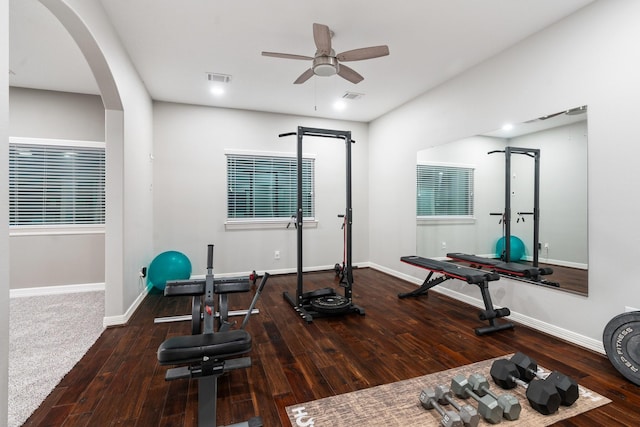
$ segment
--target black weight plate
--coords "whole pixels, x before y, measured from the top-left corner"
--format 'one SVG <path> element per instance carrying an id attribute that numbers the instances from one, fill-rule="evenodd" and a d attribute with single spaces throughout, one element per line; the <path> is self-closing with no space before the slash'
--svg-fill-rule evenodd
<path id="1" fill-rule="evenodd" d="M 192 320 L 191 318 L 192 326 L 192 332 L 191 330 L 192 335 L 197 335 L 201 333 L 202 307 L 202 301 L 201 296 L 193 296 L 192 299 Z"/>
<path id="2" fill-rule="evenodd" d="M 613 318 L 606 326 L 603 335 L 603 342 L 607 356 L 616 369 L 625 377 L 635 384 L 640 386 L 640 311 L 635 311 L 621 314 Z"/>
<path id="3" fill-rule="evenodd" d="M 317 311 L 321 313 L 341 313 L 348 310 L 351 305 L 348 299 L 342 296 L 338 295 L 334 295 L 332 296 L 326 296 L 313 299 L 310 303 L 313 308 Z"/>

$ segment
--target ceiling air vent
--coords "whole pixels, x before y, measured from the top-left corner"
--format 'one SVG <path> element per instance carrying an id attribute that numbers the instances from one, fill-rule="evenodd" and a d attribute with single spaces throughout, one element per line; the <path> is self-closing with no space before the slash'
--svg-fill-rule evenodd
<path id="1" fill-rule="evenodd" d="M 356 100 L 361 98 L 365 95 L 361 93 L 348 92 L 344 92 L 346 93 L 341 97 L 344 99 L 352 100 Z"/>
<path id="2" fill-rule="evenodd" d="M 207 72 L 206 74 L 207 76 L 207 80 L 211 82 L 228 83 L 230 83 L 231 79 L 231 75 L 222 74 L 218 73 Z"/>

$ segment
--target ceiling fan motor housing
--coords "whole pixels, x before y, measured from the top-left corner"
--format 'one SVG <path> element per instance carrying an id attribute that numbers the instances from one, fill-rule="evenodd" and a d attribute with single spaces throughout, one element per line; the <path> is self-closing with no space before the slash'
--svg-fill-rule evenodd
<path id="1" fill-rule="evenodd" d="M 312 69 L 315 75 L 322 76 L 331 76 L 337 74 L 338 70 L 339 64 L 336 58 L 332 56 L 318 56 L 313 59 Z"/>

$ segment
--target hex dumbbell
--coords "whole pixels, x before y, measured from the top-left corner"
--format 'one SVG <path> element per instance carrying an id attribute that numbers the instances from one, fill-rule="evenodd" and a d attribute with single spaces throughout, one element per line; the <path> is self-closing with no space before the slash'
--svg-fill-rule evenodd
<path id="1" fill-rule="evenodd" d="M 470 375 L 468 380 L 471 385 L 474 392 L 480 396 L 489 395 L 497 400 L 498 404 L 503 410 L 503 417 L 508 420 L 512 421 L 518 419 L 521 411 L 521 405 L 516 397 L 507 393 L 500 395 L 494 394 L 490 388 L 490 384 L 484 376 L 478 373 L 475 373 Z"/>
<path id="2" fill-rule="evenodd" d="M 451 385 L 451 390 L 457 397 L 466 398 L 470 397 L 478 402 L 478 412 L 484 419 L 493 424 L 499 423 L 503 416 L 503 409 L 498 404 L 497 400 L 490 396 L 491 395 L 479 396 L 473 392 L 472 386 L 464 375 L 458 374 L 452 378 Z"/>
<path id="3" fill-rule="evenodd" d="M 545 378 L 542 374 L 538 373 L 538 367 L 536 361 L 523 353 L 518 352 L 509 360 L 515 364 L 523 381 L 528 382 L 532 381 L 534 378 L 543 379 L 552 383 L 556 388 L 561 399 L 561 404 L 565 406 L 570 406 L 579 398 L 579 388 L 577 383 L 569 377 L 555 370 Z"/>
<path id="4" fill-rule="evenodd" d="M 526 396 L 532 408 L 541 414 L 548 415 L 554 413 L 558 410 L 561 400 L 560 396 L 555 387 L 551 382 L 540 380 L 529 383 L 522 381 L 516 365 L 509 360 L 505 359 L 500 359 L 493 362 L 490 371 L 491 376 L 496 384 L 505 389 L 512 389 L 519 385 L 526 388 Z"/>
<path id="5" fill-rule="evenodd" d="M 471 405 L 467 404 L 461 405 L 453 399 L 449 386 L 445 385 L 440 385 L 435 388 L 437 401 L 445 401 L 451 404 L 458 412 L 465 427 L 477 427 L 479 423 L 479 415 L 476 409 Z"/>
<path id="6" fill-rule="evenodd" d="M 439 404 L 446 404 L 447 400 L 439 400 L 434 389 L 432 388 L 426 388 L 421 391 L 419 399 L 423 407 L 429 410 L 434 409 L 442 416 L 441 421 L 441 425 L 445 427 L 463 427 L 463 423 L 458 413 L 454 411 L 445 411 Z"/>

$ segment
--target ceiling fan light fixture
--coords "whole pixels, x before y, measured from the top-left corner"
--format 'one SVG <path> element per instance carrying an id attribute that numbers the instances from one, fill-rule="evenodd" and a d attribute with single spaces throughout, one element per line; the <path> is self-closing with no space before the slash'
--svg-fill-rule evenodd
<path id="1" fill-rule="evenodd" d="M 325 77 L 334 75 L 338 73 L 338 62 L 335 57 L 323 56 L 318 57 L 314 58 L 312 66 L 313 71 L 315 75 L 321 76 Z"/>

